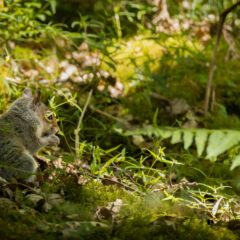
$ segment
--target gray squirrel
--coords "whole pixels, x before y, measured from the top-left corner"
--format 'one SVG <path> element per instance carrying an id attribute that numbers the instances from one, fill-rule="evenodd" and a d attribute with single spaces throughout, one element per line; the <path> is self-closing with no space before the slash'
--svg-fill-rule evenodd
<path id="1" fill-rule="evenodd" d="M 21 178 L 29 182 L 34 181 L 38 165 L 33 155 L 41 149 L 47 146 L 56 146 L 60 143 L 59 138 L 55 135 L 58 133 L 59 129 L 55 115 L 41 102 L 41 94 L 39 90 L 34 96 L 30 89 L 26 88 L 23 93 L 22 97 L 13 102 L 7 112 L 0 117 L 0 177 L 9 180 L 13 177 Z"/>

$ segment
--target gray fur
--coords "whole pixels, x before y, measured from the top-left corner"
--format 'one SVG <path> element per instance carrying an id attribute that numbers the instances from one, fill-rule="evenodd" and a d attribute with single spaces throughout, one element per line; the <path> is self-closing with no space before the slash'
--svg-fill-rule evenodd
<path id="1" fill-rule="evenodd" d="M 59 138 L 55 135 L 56 131 L 56 126 L 54 129 L 49 122 L 47 130 L 46 125 L 42 118 L 43 112 L 47 109 L 44 104 L 35 99 L 40 97 L 33 97 L 30 89 L 25 89 L 22 97 L 16 100 L 5 114 L 0 117 L 0 176 L 8 180 L 13 176 L 21 177 L 29 181 L 33 181 L 35 176 L 31 175 L 37 171 L 37 164 L 33 156 L 38 151 L 42 148 L 59 144 Z"/>

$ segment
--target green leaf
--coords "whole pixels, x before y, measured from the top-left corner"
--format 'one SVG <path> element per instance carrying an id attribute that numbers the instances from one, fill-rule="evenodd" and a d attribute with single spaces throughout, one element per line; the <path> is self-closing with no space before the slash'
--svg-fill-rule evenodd
<path id="1" fill-rule="evenodd" d="M 181 134 L 182 132 L 178 130 L 175 130 L 172 135 L 171 144 L 175 144 L 181 141 Z"/>
<path id="2" fill-rule="evenodd" d="M 42 7 L 42 3 L 38 2 L 27 2 L 29 3 L 25 3 L 24 5 L 29 8 L 33 8 L 33 7 L 37 8 L 41 8 Z"/>
<path id="3" fill-rule="evenodd" d="M 216 148 L 214 152 L 214 154 L 216 157 L 221 154 L 228 150 L 239 143 L 240 141 L 240 136 L 239 131 L 228 131 L 225 135 L 224 133 L 224 137 Z"/>
<path id="4" fill-rule="evenodd" d="M 218 154 L 218 149 L 224 139 L 225 135 L 222 131 L 218 130 L 216 131 L 215 131 L 210 135 L 209 140 L 209 141 L 207 149 L 207 157 L 206 157 L 207 159 L 216 158 Z"/>
<path id="5" fill-rule="evenodd" d="M 106 168 L 110 166 L 121 154 L 122 153 L 118 153 L 118 154 L 107 161 L 101 169 L 102 172 L 105 172 Z"/>
<path id="6" fill-rule="evenodd" d="M 157 120 L 159 109 L 160 108 L 157 108 L 154 114 L 153 119 L 153 125 L 156 129 L 158 127 Z"/>
<path id="7" fill-rule="evenodd" d="M 154 135 L 159 138 L 161 137 L 164 131 L 159 128 L 156 128 L 154 131 Z"/>
<path id="8" fill-rule="evenodd" d="M 204 150 L 208 135 L 208 131 L 206 130 L 197 130 L 196 132 L 196 136 L 195 141 L 197 149 L 198 156 L 201 156 Z"/>
<path id="9" fill-rule="evenodd" d="M 112 70 L 116 71 L 116 68 L 114 64 L 108 61 L 104 61 Z"/>
<path id="10" fill-rule="evenodd" d="M 175 144 L 180 142 L 182 137 L 182 131 L 183 133 L 184 149 L 188 149 L 192 144 L 194 138 L 194 134 L 196 134 L 195 140 L 198 156 L 201 156 L 203 153 L 206 146 L 207 148 L 207 154 L 206 158 L 210 159 L 214 162 L 217 158 L 217 156 L 225 152 L 230 149 L 234 146 L 240 143 L 240 131 L 228 130 L 219 130 L 197 129 L 192 129 L 170 128 L 166 128 L 154 127 L 153 125 L 149 125 L 142 128 L 138 129 L 134 131 L 129 131 L 124 134 L 125 136 L 140 135 L 148 135 L 149 137 L 153 136 L 160 137 L 164 139 L 171 137 L 171 144 Z M 207 140 L 209 135 L 209 141 Z"/>
<path id="11" fill-rule="evenodd" d="M 193 140 L 193 132 L 189 130 L 187 130 L 183 132 L 184 136 L 183 134 L 184 146 L 184 148 L 185 150 L 189 148 L 192 144 Z"/>
<path id="12" fill-rule="evenodd" d="M 64 162 L 70 163 L 75 161 L 75 160 L 74 156 L 66 155 L 67 156 L 63 156 L 62 159 Z"/>
<path id="13" fill-rule="evenodd" d="M 121 145 L 120 143 L 118 146 L 117 144 L 117 146 L 107 150 L 105 150 L 105 153 L 108 154 L 118 149 Z"/>
<path id="14" fill-rule="evenodd" d="M 73 23 L 72 21 L 71 27 L 73 28 L 78 25 L 80 25 L 80 22 L 78 21 L 74 21 Z"/>
<path id="15" fill-rule="evenodd" d="M 55 14 L 56 13 L 57 1 L 55 0 L 50 0 L 49 2 L 51 7 L 52 13 Z"/>
<path id="16" fill-rule="evenodd" d="M 39 20 L 44 21 L 46 20 L 46 15 L 42 14 L 38 14 L 37 17 Z"/>
<path id="17" fill-rule="evenodd" d="M 240 155 L 239 155 L 235 157 L 234 158 L 232 164 L 230 168 L 230 170 L 232 170 L 239 166 L 240 166 Z"/>
<path id="18" fill-rule="evenodd" d="M 162 139 L 164 139 L 168 138 L 172 136 L 172 131 L 166 130 L 161 130 L 160 137 L 161 135 Z"/>
<path id="19" fill-rule="evenodd" d="M 154 130 L 153 126 L 147 126 L 145 129 L 145 135 L 149 136 L 150 137 L 154 134 Z"/>
<path id="20" fill-rule="evenodd" d="M 0 74 L 0 80 L 1 78 L 6 87 L 8 91 L 8 92 L 10 96 L 13 92 L 8 83 L 8 81 L 4 76 Z"/>

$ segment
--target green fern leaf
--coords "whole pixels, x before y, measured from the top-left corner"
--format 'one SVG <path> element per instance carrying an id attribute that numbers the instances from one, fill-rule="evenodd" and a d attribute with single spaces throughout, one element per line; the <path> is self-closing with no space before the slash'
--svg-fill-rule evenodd
<path id="1" fill-rule="evenodd" d="M 161 130 L 161 134 L 160 134 L 162 139 L 170 138 L 172 135 L 172 131 L 168 130 Z"/>
<path id="2" fill-rule="evenodd" d="M 197 149 L 198 156 L 201 156 L 204 150 L 208 135 L 208 131 L 206 130 L 197 130 L 196 132 L 196 136 L 195 141 Z"/>
<path id="3" fill-rule="evenodd" d="M 151 137 L 154 133 L 154 130 L 153 126 L 147 126 L 146 128 L 146 132 L 147 136 Z"/>
<path id="4" fill-rule="evenodd" d="M 224 134 L 224 138 L 223 138 L 218 146 L 216 146 L 216 149 L 214 151 L 214 156 L 216 156 L 216 157 L 236 145 L 240 142 L 240 133 L 237 131 L 226 131 L 228 132 Z"/>
<path id="5" fill-rule="evenodd" d="M 161 137 L 162 135 L 162 130 L 158 128 L 155 128 L 154 131 L 154 135 L 157 137 Z"/>
<path id="6" fill-rule="evenodd" d="M 183 132 L 184 149 L 188 149 L 192 145 L 195 134 L 195 142 L 198 154 L 200 157 L 203 153 L 206 146 L 207 150 L 207 154 L 206 158 L 216 160 L 219 155 L 225 152 L 234 146 L 240 143 L 240 131 L 228 130 L 219 130 L 197 129 L 191 129 L 169 128 L 160 128 L 149 125 L 141 129 L 126 132 L 124 135 L 126 136 L 139 135 L 146 135 L 150 137 L 153 136 L 164 139 L 171 137 L 171 144 L 175 144 L 180 142 L 182 138 L 182 134 Z M 232 166 L 232 168 L 235 168 L 235 162 Z M 207 140 L 209 135 L 209 141 Z"/>
<path id="7" fill-rule="evenodd" d="M 171 142 L 171 144 L 175 144 L 181 141 L 181 134 L 182 132 L 178 130 L 174 130 L 176 131 L 173 131 Z"/>
<path id="8" fill-rule="evenodd" d="M 192 144 L 193 140 L 193 132 L 188 130 L 187 130 L 183 132 L 184 136 L 183 134 L 184 145 L 184 149 L 188 149 Z"/>
<path id="9" fill-rule="evenodd" d="M 240 155 L 236 156 L 233 160 L 232 164 L 230 168 L 230 170 L 232 170 L 239 166 L 240 166 Z"/>
<path id="10" fill-rule="evenodd" d="M 214 158 L 218 156 L 219 148 L 219 147 L 224 140 L 225 136 L 224 132 L 219 130 L 213 132 L 212 133 L 209 138 L 209 141 L 207 149 L 207 157 L 205 158 L 209 159 Z"/>

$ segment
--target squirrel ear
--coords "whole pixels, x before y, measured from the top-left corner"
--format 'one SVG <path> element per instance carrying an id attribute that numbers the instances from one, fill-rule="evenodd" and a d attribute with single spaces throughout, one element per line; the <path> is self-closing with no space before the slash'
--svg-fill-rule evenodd
<path id="1" fill-rule="evenodd" d="M 22 96 L 25 97 L 32 97 L 32 92 L 30 88 L 26 88 L 24 91 Z"/>
<path id="2" fill-rule="evenodd" d="M 33 106 L 39 106 L 41 102 L 41 92 L 38 88 L 36 95 L 34 97 L 33 102 Z"/>

